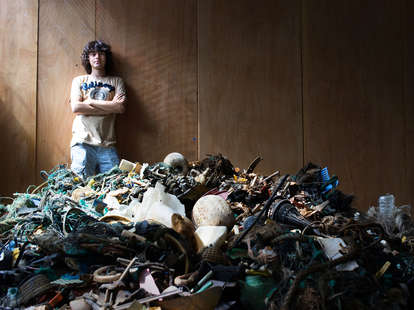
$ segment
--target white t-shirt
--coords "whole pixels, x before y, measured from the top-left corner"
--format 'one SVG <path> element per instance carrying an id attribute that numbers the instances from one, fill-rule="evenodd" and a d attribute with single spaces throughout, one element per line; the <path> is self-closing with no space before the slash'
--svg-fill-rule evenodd
<path id="1" fill-rule="evenodd" d="M 115 124 L 116 114 L 111 114 L 102 116 L 90 115 L 76 115 L 72 128 L 72 134 L 71 147 L 77 143 L 84 143 L 92 145 L 108 147 L 108 146 L 112 146 L 116 143 Z M 116 94 L 125 94 L 125 88 L 123 80 L 119 77 L 108 76 L 102 77 L 97 77 L 89 75 L 83 75 L 74 78 L 72 82 L 71 94 L 71 98 L 78 98 L 78 100 L 83 101 L 89 98 L 94 100 L 111 101 Z"/>

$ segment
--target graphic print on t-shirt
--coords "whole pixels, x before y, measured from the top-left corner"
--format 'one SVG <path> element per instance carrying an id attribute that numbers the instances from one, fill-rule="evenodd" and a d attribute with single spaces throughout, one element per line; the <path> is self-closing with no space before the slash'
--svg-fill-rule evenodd
<path id="1" fill-rule="evenodd" d="M 107 89 L 101 88 L 96 88 L 92 90 L 90 94 L 90 98 L 96 100 L 107 100 L 109 93 Z"/>
<path id="2" fill-rule="evenodd" d="M 93 88 L 90 93 L 89 95 L 90 99 L 99 100 L 108 100 L 109 92 L 115 90 L 115 87 L 111 85 L 106 83 L 99 82 L 93 81 L 95 82 L 85 83 L 87 82 L 82 83 L 81 88 L 85 91 L 89 90 L 89 89 Z"/>

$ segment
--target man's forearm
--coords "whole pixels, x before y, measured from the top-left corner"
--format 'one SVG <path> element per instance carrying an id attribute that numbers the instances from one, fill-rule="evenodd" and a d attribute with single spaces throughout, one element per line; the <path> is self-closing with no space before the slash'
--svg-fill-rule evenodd
<path id="1" fill-rule="evenodd" d="M 98 115 L 96 116 L 103 115 L 107 115 L 112 113 L 114 112 L 103 111 L 105 110 L 100 109 L 97 107 L 92 106 L 90 103 L 77 101 L 78 102 L 72 102 L 72 105 L 71 103 L 73 113 L 81 115 Z"/>
<path id="2" fill-rule="evenodd" d="M 111 102 L 106 102 L 95 100 L 90 100 L 90 106 L 102 111 L 109 113 L 122 113 L 125 111 L 124 102 L 115 102 L 117 103 Z"/>

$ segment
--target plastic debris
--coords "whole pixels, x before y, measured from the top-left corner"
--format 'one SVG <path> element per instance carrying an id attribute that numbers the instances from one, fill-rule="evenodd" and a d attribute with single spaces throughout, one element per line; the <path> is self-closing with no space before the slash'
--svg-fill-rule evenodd
<path id="1" fill-rule="evenodd" d="M 165 186 L 158 182 L 157 183 L 154 188 L 150 188 L 145 192 L 141 206 L 136 208 L 137 210 L 136 221 L 153 220 L 172 228 L 171 216 L 174 214 L 179 214 L 185 217 L 185 209 L 184 205 L 180 202 L 176 196 L 166 193 L 165 192 Z"/>
<path id="2" fill-rule="evenodd" d="M 62 165 L 49 172 L 41 172 L 44 182 L 3 201 L 0 207 L 0 309 L 17 309 L 226 309 L 411 309 L 414 293 L 414 226 L 408 205 L 400 206 L 396 203 L 398 196 L 385 195 L 379 198 L 378 206 L 363 212 L 352 207 L 353 196 L 339 191 L 339 178 L 335 175 L 330 176 L 327 169 L 310 163 L 293 175 L 280 176 L 279 169 L 267 176 L 253 172 L 262 159 L 257 157 L 246 170 L 235 167 L 223 155 L 209 155 L 201 161 L 189 162 L 180 154 L 172 153 L 163 162 L 142 164 L 123 160 L 119 167 L 84 180 Z"/>

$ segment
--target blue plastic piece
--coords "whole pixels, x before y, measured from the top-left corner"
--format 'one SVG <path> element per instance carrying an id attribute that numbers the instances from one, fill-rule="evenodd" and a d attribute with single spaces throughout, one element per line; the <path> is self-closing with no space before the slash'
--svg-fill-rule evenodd
<path id="1" fill-rule="evenodd" d="M 75 280 L 80 279 L 80 275 L 79 274 L 75 275 L 72 275 L 68 273 L 67 273 L 63 275 L 62 274 L 61 279 L 68 280 Z"/>
<path id="2" fill-rule="evenodd" d="M 13 251 L 16 245 L 15 241 L 13 240 L 11 241 L 10 241 L 6 247 L 6 249 L 10 250 L 8 251 Z"/>
<path id="3" fill-rule="evenodd" d="M 330 178 L 329 175 L 328 168 L 326 167 L 321 170 L 321 172 L 322 182 L 324 183 L 328 182 Z M 334 187 L 330 184 L 323 189 L 323 192 L 325 192 L 329 191 Z"/>
<path id="4" fill-rule="evenodd" d="M 324 182 L 328 182 L 330 178 L 329 179 L 329 175 L 328 168 L 326 167 L 322 169 L 321 172 L 322 181 Z"/>
<path id="5" fill-rule="evenodd" d="M 334 188 L 338 186 L 339 182 L 335 176 L 331 179 L 329 175 L 328 168 L 329 167 L 324 167 L 326 168 L 321 169 L 320 174 L 321 172 L 321 177 L 323 185 L 322 192 L 324 193 L 328 192 Z M 335 178 L 337 180 L 332 180 Z M 326 184 L 327 183 L 329 184 Z"/>

